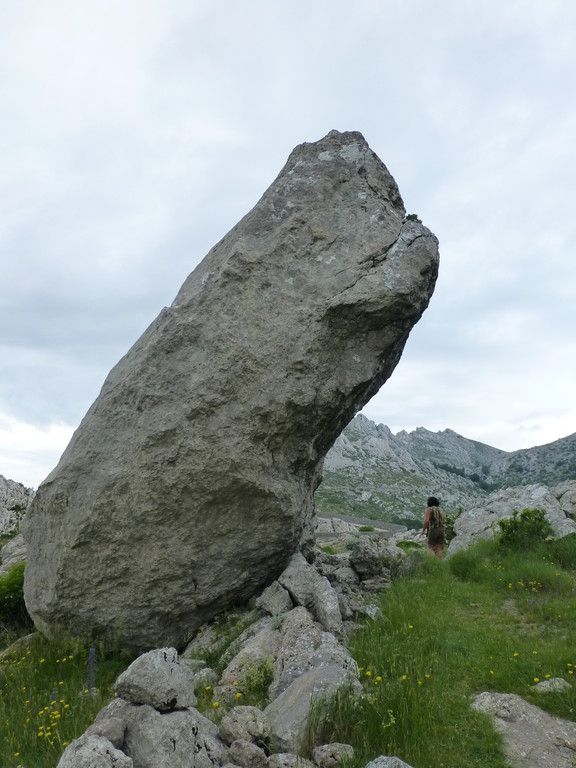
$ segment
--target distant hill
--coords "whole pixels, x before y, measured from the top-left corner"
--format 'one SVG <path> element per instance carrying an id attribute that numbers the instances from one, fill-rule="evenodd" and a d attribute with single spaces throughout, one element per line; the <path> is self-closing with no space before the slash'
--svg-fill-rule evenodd
<path id="1" fill-rule="evenodd" d="M 394 436 L 387 426 L 375 424 L 360 413 L 344 430 L 326 457 L 322 482 L 316 493 L 316 507 L 320 514 L 357 516 L 404 524 L 412 528 L 421 524 L 427 496 L 436 495 L 448 512 L 457 513 L 459 508 L 469 507 L 496 489 L 540 482 L 551 487 L 569 479 L 576 479 L 576 434 L 543 446 L 508 452 L 466 438 L 449 429 L 434 433 L 421 427 L 410 433 L 402 431 Z"/>

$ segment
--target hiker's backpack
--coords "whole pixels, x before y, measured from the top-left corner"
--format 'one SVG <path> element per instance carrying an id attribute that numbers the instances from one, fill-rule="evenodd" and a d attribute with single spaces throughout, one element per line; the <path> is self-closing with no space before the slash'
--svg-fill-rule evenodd
<path id="1" fill-rule="evenodd" d="M 441 508 L 433 506 L 434 507 L 430 507 L 429 527 L 432 528 L 444 527 L 446 524 L 446 514 Z"/>

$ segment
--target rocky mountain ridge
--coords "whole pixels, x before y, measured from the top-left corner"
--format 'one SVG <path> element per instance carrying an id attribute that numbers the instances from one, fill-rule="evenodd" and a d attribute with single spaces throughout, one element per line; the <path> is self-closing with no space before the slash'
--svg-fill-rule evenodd
<path id="1" fill-rule="evenodd" d="M 34 491 L 20 483 L 0 475 L 0 536 L 6 536 L 11 534 L 14 530 L 18 528 L 20 521 L 28 508 L 34 496 Z"/>
<path id="2" fill-rule="evenodd" d="M 394 435 L 386 425 L 376 424 L 360 413 L 349 423 L 326 456 L 322 483 L 315 494 L 318 513 L 338 516 L 347 515 L 384 520 L 414 527 L 421 523 L 426 496 L 433 495 L 439 497 L 444 507 L 455 515 L 459 510 L 475 506 L 493 491 L 503 488 L 539 483 L 552 487 L 576 478 L 576 433 L 546 445 L 509 452 L 466 438 L 450 429 L 435 433 L 421 427 L 411 432 L 402 431 Z"/>

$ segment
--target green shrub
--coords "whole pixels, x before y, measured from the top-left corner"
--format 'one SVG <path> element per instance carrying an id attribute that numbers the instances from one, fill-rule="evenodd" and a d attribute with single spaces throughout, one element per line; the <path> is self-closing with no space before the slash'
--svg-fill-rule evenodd
<path id="1" fill-rule="evenodd" d="M 0 621 L 3 625 L 14 622 L 22 622 L 27 623 L 30 621 L 25 606 L 23 594 L 23 587 L 25 563 L 21 562 L 16 564 L 9 569 L 8 573 L 0 577 Z"/>
<path id="2" fill-rule="evenodd" d="M 361 532 L 372 532 L 375 530 L 374 526 L 370 525 L 361 525 L 363 526 L 359 526 L 358 531 Z"/>
<path id="3" fill-rule="evenodd" d="M 409 540 L 401 541 L 397 542 L 397 546 L 408 554 L 412 554 L 416 551 L 420 551 L 423 547 L 423 543 L 425 543 L 425 539 L 423 538 L 421 543 Z"/>
<path id="4" fill-rule="evenodd" d="M 533 549 L 553 534 L 553 530 L 543 510 L 535 509 L 525 509 L 521 514 L 514 510 L 511 518 L 499 520 L 498 525 L 501 531 L 498 537 L 498 545 L 504 549 L 513 550 L 520 550 Z"/>
<path id="5" fill-rule="evenodd" d="M 446 512 L 446 527 L 445 525 L 446 533 L 446 545 L 454 538 L 454 525 L 457 518 L 462 512 L 462 508 L 459 508 L 458 512 L 454 515 Z"/>
<path id="6" fill-rule="evenodd" d="M 257 706 L 264 709 L 269 702 L 268 689 L 273 680 L 273 658 L 265 658 L 259 662 L 247 666 L 244 671 L 241 694 L 242 698 L 239 703 L 246 705 Z"/>

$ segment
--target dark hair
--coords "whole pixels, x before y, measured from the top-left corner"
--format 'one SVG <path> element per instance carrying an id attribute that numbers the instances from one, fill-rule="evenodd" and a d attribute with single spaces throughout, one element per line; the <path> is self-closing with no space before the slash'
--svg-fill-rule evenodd
<path id="1" fill-rule="evenodd" d="M 435 497 L 429 497 L 427 501 L 427 506 L 430 507 L 439 507 L 439 502 L 437 498 Z"/>

